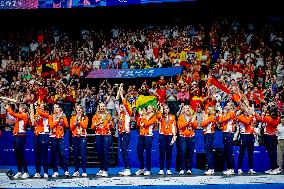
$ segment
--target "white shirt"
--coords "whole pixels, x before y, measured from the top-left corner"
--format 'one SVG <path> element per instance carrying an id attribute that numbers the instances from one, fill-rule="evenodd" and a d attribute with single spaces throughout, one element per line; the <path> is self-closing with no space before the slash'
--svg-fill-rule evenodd
<path id="1" fill-rule="evenodd" d="M 36 50 L 38 47 L 38 43 L 31 43 L 30 46 L 31 51 L 36 51 Z"/>
<path id="2" fill-rule="evenodd" d="M 283 124 L 280 123 L 277 127 L 277 132 L 276 132 L 278 140 L 279 139 L 284 139 L 284 128 Z"/>
<path id="3" fill-rule="evenodd" d="M 93 63 L 93 68 L 96 69 L 100 69 L 100 61 L 99 60 L 95 60 Z"/>

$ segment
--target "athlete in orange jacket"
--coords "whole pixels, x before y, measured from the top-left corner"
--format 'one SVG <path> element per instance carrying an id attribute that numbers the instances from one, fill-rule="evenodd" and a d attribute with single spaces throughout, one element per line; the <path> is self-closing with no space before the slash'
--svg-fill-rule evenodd
<path id="1" fill-rule="evenodd" d="M 194 152 L 195 144 L 195 135 L 194 130 L 197 129 L 197 124 L 196 117 L 192 115 L 191 110 L 189 105 L 185 105 L 183 108 L 181 115 L 178 117 L 178 121 L 177 124 L 179 129 L 180 139 L 181 159 L 181 170 L 178 174 L 182 175 L 184 174 L 184 170 L 187 170 L 187 174 L 192 174 L 191 169 L 192 169 Z"/>
<path id="2" fill-rule="evenodd" d="M 80 161 L 79 160 L 79 155 L 81 158 L 82 170 L 82 172 L 83 170 L 82 177 L 86 177 L 87 175 L 86 170 L 87 150 L 87 131 L 86 131 L 88 124 L 88 117 L 84 114 L 84 110 L 82 106 L 77 104 L 76 109 L 76 113 L 75 115 L 71 117 L 70 124 L 70 129 L 72 133 L 72 139 L 74 158 L 75 167 L 75 171 L 73 175 L 71 176 L 76 177 L 80 176 L 79 175 L 79 165 Z"/>
<path id="3" fill-rule="evenodd" d="M 14 150 L 17 162 L 17 167 L 18 171 L 14 177 L 15 178 L 28 178 L 29 176 L 28 172 L 27 165 L 24 155 L 26 140 L 26 125 L 28 121 L 28 114 L 27 116 L 28 109 L 26 105 L 24 104 L 20 104 L 19 107 L 19 113 L 15 113 L 11 108 L 8 103 L 8 101 L 5 101 L 4 104 L 7 111 L 12 117 L 16 118 L 16 120 L 13 131 L 13 142 Z M 24 171 L 24 174 L 22 174 L 22 171 Z"/>
<path id="4" fill-rule="evenodd" d="M 34 132 L 35 136 L 34 140 L 35 148 L 35 162 L 36 172 L 34 176 L 34 178 L 41 178 L 40 171 L 41 173 L 41 164 L 42 164 L 44 172 L 44 178 L 48 178 L 48 154 L 49 138 L 49 134 L 50 130 L 48 121 L 49 117 L 48 108 L 45 104 L 41 104 L 37 107 L 36 112 L 34 116 L 34 120 L 35 120 L 33 124 L 34 126 Z"/>
<path id="5" fill-rule="evenodd" d="M 240 115 L 239 115 L 237 119 L 238 119 L 240 130 L 240 149 L 238 159 L 238 174 L 242 174 L 243 173 L 242 168 L 243 161 L 245 154 L 245 153 L 247 149 L 248 153 L 249 174 L 253 174 L 257 173 L 253 170 L 253 162 L 254 144 L 255 140 L 254 133 L 254 126 L 255 116 L 249 113 L 248 109 L 244 108 L 246 109 L 241 110 L 244 112 Z"/>
<path id="6" fill-rule="evenodd" d="M 65 177 L 69 177 L 69 175 L 67 161 L 65 154 L 64 130 L 64 129 L 69 127 L 68 126 L 68 122 L 66 117 L 61 108 L 58 104 L 54 104 L 53 108 L 54 114 L 53 114 L 49 116 L 49 123 L 51 131 L 50 137 L 51 145 L 51 156 L 53 168 L 53 173 L 52 177 L 58 177 L 58 165 L 57 158 L 58 154 L 60 156 L 62 161 L 63 161 L 63 169 L 65 173 L 64 174 Z"/>
<path id="7" fill-rule="evenodd" d="M 154 107 L 150 105 L 149 105 L 146 111 L 142 114 L 138 120 L 138 125 L 140 128 L 140 134 L 139 134 L 137 147 L 138 157 L 140 164 L 140 168 L 137 172 L 136 170 L 136 175 L 139 175 L 144 174 L 144 176 L 148 176 L 150 175 L 151 165 L 151 153 L 153 138 L 153 130 L 155 126 L 157 121 L 157 116 L 156 118 Z M 145 149 L 146 149 L 146 173 L 144 170 L 144 158 L 143 154 Z"/>
<path id="8" fill-rule="evenodd" d="M 123 84 L 120 85 L 120 89 L 118 92 L 117 96 L 116 107 L 118 115 L 118 121 L 117 125 L 119 133 L 120 145 L 121 152 L 124 163 L 124 165 L 125 169 L 123 171 L 119 172 L 119 175 L 126 176 L 132 175 L 131 174 L 130 169 L 130 165 L 128 155 L 129 146 L 131 137 L 130 132 L 130 124 L 132 115 L 132 111 L 127 103 L 127 101 L 122 94 Z M 119 105 L 119 94 L 123 103 Z"/>
<path id="9" fill-rule="evenodd" d="M 226 164 L 227 162 L 227 170 L 223 172 L 223 174 L 228 175 L 233 175 L 234 173 L 235 161 L 234 157 L 233 144 L 234 121 L 236 120 L 235 109 L 231 106 L 233 105 L 227 105 L 226 107 L 225 105 L 224 111 L 220 117 L 219 115 L 219 121 L 221 125 L 221 128 L 223 132 L 223 152 L 225 159 Z"/>
<path id="10" fill-rule="evenodd" d="M 96 137 L 96 148 L 97 150 L 100 163 L 100 170 L 97 174 L 97 176 L 107 177 L 108 175 L 107 170 L 108 172 L 109 157 L 109 153 L 110 147 L 112 143 L 111 129 L 113 128 L 113 122 L 112 117 L 109 112 L 108 112 L 105 104 L 104 103 L 100 103 L 97 109 L 97 113 L 93 116 L 92 120 L 92 124 L 91 129 L 95 129 Z"/>
<path id="11" fill-rule="evenodd" d="M 170 168 L 172 157 L 172 146 L 176 139 L 176 135 L 177 131 L 176 124 L 175 116 L 170 114 L 170 110 L 168 105 L 164 104 L 161 108 L 161 109 L 157 116 L 160 127 L 159 128 L 159 158 L 160 168 L 159 175 L 164 175 L 164 170 L 165 154 L 166 156 L 166 174 L 168 175 L 172 175 Z"/>
<path id="12" fill-rule="evenodd" d="M 203 127 L 204 139 L 205 149 L 207 162 L 208 166 L 208 170 L 206 171 L 205 172 L 206 175 L 213 175 L 214 173 L 214 157 L 213 150 L 214 134 L 216 119 L 215 112 L 214 108 L 210 106 L 207 110 L 208 113 L 203 115 L 203 120 L 201 124 L 201 127 Z"/>
<path id="13" fill-rule="evenodd" d="M 277 168 L 278 168 L 277 161 L 277 140 L 276 131 L 277 127 L 280 122 L 280 116 L 278 116 L 278 110 L 276 106 L 275 107 L 271 107 L 269 111 L 268 110 L 268 115 L 265 115 L 265 111 L 259 119 L 261 122 L 266 123 L 266 125 L 264 129 L 264 140 L 267 151 L 270 159 L 271 165 L 271 169 L 267 171 L 266 172 L 266 173 L 273 174 L 278 174 L 279 172 Z"/>

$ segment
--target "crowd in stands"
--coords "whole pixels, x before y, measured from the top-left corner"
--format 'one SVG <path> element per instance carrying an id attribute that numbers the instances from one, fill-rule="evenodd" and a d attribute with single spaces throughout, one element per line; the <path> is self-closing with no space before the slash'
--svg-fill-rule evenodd
<path id="1" fill-rule="evenodd" d="M 188 103 L 195 95 L 206 103 L 209 97 L 217 101 L 216 106 L 224 107 L 227 102 L 232 101 L 237 105 L 244 98 L 257 111 L 261 111 L 269 105 L 275 104 L 282 115 L 283 111 L 283 78 L 284 74 L 283 59 L 283 32 L 275 30 L 272 25 L 266 24 L 261 26 L 254 24 L 244 24 L 236 21 L 230 22 L 223 20 L 204 25 L 200 24 L 194 24 L 171 26 L 150 26 L 127 29 L 122 27 L 116 26 L 110 30 L 82 30 L 78 32 L 64 31 L 57 28 L 39 31 L 27 30 L 10 33 L 6 35 L 3 33 L 0 38 L 0 58 L 1 62 L 0 75 L 0 95 L 15 99 L 19 102 L 34 103 L 39 99 L 51 106 L 55 103 L 63 104 L 66 115 L 70 118 L 74 107 L 76 103 L 82 104 L 87 114 L 91 115 L 95 113 L 98 102 L 106 102 L 109 110 L 114 110 L 115 92 L 116 87 L 106 80 L 99 86 L 91 84 L 87 85 L 84 77 L 94 69 L 135 69 L 172 67 L 184 65 L 182 74 L 176 77 L 148 80 L 139 84 L 131 85 L 125 92 L 130 101 L 140 94 L 156 95 L 160 103 L 169 102 L 174 102 L 171 108 L 177 113 L 180 104 Z M 213 76 L 232 92 L 228 95 L 215 87 L 207 85 L 207 79 Z M 193 57 L 182 60 L 182 52 L 195 51 L 202 50 L 202 56 L 198 58 Z M 1 110 L 2 118 L 5 112 L 2 104 Z"/>
<path id="2" fill-rule="evenodd" d="M 73 31 L 66 31 L 56 28 L 41 31 L 27 30 L 0 35 L 0 58 L 1 62 L 0 75 L 0 96 L 14 99 L 18 102 L 11 109 L 6 101 L 1 101 L 1 125 L 12 120 L 10 114 L 16 116 L 14 133 L 20 145 L 26 140 L 18 128 L 21 115 L 26 113 L 27 108 L 24 104 L 19 105 L 19 115 L 14 113 L 12 109 L 17 109 L 16 105 L 21 102 L 38 106 L 37 113 L 44 110 L 42 103 L 48 104 L 49 108 L 48 125 L 55 130 L 50 133 L 43 131 L 40 137 L 45 136 L 55 143 L 61 143 L 61 151 L 54 147 L 51 151 L 55 154 L 59 151 L 64 158 L 64 148 L 62 123 L 67 128 L 73 113 L 78 114 L 73 117 L 73 129 L 78 127 L 73 137 L 82 136 L 82 143 L 86 144 L 86 125 L 84 121 L 84 133 L 81 128 L 82 114 L 89 124 L 88 128 L 96 129 L 97 150 L 100 154 L 101 162 L 108 162 L 109 147 L 112 136 L 110 130 L 115 127 L 124 125 L 125 132 L 120 133 L 128 136 L 128 144 L 121 147 L 125 152 L 124 156 L 126 161 L 130 134 L 129 124 L 134 121 L 141 128 L 137 146 L 141 167 L 135 174 L 149 176 L 151 167 L 151 151 L 153 132 L 156 122 L 163 123 L 168 130 L 169 120 L 177 119 L 178 130 L 168 134 L 175 139 L 167 146 L 171 146 L 178 137 L 181 156 L 181 166 L 180 175 L 191 173 L 194 150 L 194 129 L 203 127 L 208 139 L 205 143 L 205 151 L 212 157 L 212 144 L 215 127 L 223 130 L 223 140 L 225 156 L 228 168 L 223 174 L 230 175 L 234 174 L 232 128 L 237 117 L 242 136 L 248 143 L 241 145 L 238 174 L 242 174 L 242 162 L 247 146 L 249 151 L 250 167 L 249 173 L 254 174 L 252 166 L 255 135 L 263 128 L 268 152 L 271 162 L 271 169 L 266 173 L 279 174 L 282 170 L 282 164 L 277 165 L 276 158 L 276 126 L 281 125 L 279 133 L 283 144 L 283 101 L 284 97 L 283 88 L 284 81 L 283 52 L 283 33 L 278 31 L 270 24 L 258 25 L 253 23 L 245 24 L 237 21 L 231 22 L 224 20 L 205 24 L 193 24 L 169 26 L 154 26 L 125 28 L 116 26 L 110 30 L 100 29 Z M 183 66 L 183 72 L 175 77 L 146 78 L 133 80 L 123 79 L 124 87 L 118 87 L 117 81 L 113 79 L 106 79 L 102 81 L 88 80 L 84 77 L 94 69 L 137 69 L 178 67 Z M 140 95 L 147 96 L 151 95 L 156 96 L 159 106 L 157 111 L 151 105 L 141 111 L 138 123 L 135 101 Z M 126 120 L 123 105 L 127 109 L 128 103 L 132 108 Z M 123 102 L 120 112 L 116 111 L 119 95 Z M 96 175 L 108 176 L 107 166 Z M 103 141 L 106 136 L 108 148 L 103 148 L 98 141 Z M 143 154 L 145 145 L 147 170 L 145 173 Z M 128 172 L 123 171 L 122 175 L 130 175 L 129 166 L 124 165 Z M 65 176 L 69 175 L 66 161 L 64 166 Z M 191 161 L 186 169 L 185 162 L 189 155 Z M 122 120 L 111 122 L 120 116 L 125 118 L 122 124 Z M 207 174 L 214 174 L 214 169 L 209 167 Z M 19 170 L 15 177 L 21 177 L 23 171 Z M 58 170 L 54 169 L 53 178 L 58 176 Z M 35 179 L 40 177 L 40 171 L 36 172 Z M 164 174 L 162 165 L 159 174 Z M 26 169 L 23 177 L 28 178 Z M 283 151 L 277 154 L 283 158 Z M 80 172 L 76 171 L 73 175 L 78 176 Z M 48 178 L 47 169 L 44 177 Z M 64 117 L 61 113 L 61 107 L 64 112 Z M 169 168 L 167 174 L 172 175 Z M 156 117 L 162 117 L 158 122 Z M 54 107 L 54 114 L 50 112 Z M 169 117 L 169 110 L 173 116 Z M 89 119 L 85 118 L 84 111 Z M 87 176 L 85 169 L 83 175 Z M 196 112 L 193 117 L 192 111 Z"/>

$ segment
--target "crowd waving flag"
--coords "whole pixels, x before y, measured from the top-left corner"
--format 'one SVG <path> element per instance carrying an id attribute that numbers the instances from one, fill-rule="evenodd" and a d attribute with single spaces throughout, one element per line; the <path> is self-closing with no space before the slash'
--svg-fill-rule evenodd
<path id="1" fill-rule="evenodd" d="M 208 79 L 207 83 L 210 84 L 214 85 L 215 86 L 221 90 L 228 94 L 230 93 L 230 90 L 217 80 L 216 78 L 212 77 Z"/>
<path id="2" fill-rule="evenodd" d="M 151 105 L 155 108 L 159 107 L 158 106 L 158 102 L 156 97 L 154 96 L 149 96 L 139 95 L 137 100 L 136 101 L 136 106 L 138 111 L 142 109 L 142 108 L 146 108 L 150 105 Z"/>

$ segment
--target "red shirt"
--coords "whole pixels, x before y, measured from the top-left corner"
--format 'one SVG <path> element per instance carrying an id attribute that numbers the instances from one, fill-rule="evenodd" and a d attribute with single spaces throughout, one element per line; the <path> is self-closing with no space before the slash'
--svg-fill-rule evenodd
<path id="1" fill-rule="evenodd" d="M 165 102 L 166 96 L 166 89 L 157 89 L 156 91 L 158 99 L 158 102 L 163 103 Z"/>

